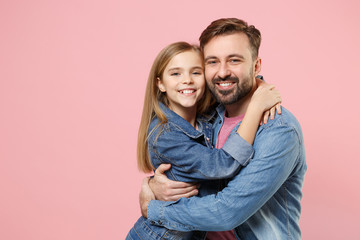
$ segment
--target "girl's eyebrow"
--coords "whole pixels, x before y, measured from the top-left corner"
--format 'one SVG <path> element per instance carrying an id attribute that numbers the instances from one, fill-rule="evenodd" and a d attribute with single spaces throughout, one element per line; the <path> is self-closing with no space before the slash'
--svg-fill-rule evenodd
<path id="1" fill-rule="evenodd" d="M 202 71 L 203 67 L 201 66 L 195 66 L 190 69 L 201 69 Z"/>
<path id="2" fill-rule="evenodd" d="M 168 69 L 168 71 L 181 70 L 181 68 L 179 67 L 176 67 Z"/>
<path id="3" fill-rule="evenodd" d="M 178 71 L 183 69 L 179 67 L 176 67 L 168 69 L 168 71 Z M 198 69 L 202 70 L 204 68 L 201 66 L 195 66 L 190 69 L 194 70 L 192 69 Z"/>

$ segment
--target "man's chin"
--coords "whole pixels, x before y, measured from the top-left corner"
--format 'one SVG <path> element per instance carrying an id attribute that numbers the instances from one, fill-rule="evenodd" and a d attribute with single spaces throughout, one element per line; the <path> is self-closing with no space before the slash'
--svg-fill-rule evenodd
<path id="1" fill-rule="evenodd" d="M 225 95 L 217 95 L 216 98 L 218 102 L 224 105 L 230 105 L 238 101 L 238 99 L 234 97 L 236 96 L 231 95 L 233 96 Z"/>
<path id="2" fill-rule="evenodd" d="M 237 101 L 232 100 L 230 101 L 220 101 L 221 104 L 226 105 L 231 105 L 237 102 Z"/>

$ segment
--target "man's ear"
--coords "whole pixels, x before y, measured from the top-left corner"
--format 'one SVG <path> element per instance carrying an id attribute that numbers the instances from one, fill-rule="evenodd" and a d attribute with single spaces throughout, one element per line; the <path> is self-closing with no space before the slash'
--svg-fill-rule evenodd
<path id="1" fill-rule="evenodd" d="M 261 58 L 257 57 L 257 58 L 254 65 L 254 76 L 256 76 L 260 73 L 261 69 L 261 65 L 262 61 Z"/>
<path id="2" fill-rule="evenodd" d="M 166 92 L 165 86 L 163 84 L 160 78 L 158 76 L 157 79 L 157 85 L 160 91 L 162 92 Z"/>

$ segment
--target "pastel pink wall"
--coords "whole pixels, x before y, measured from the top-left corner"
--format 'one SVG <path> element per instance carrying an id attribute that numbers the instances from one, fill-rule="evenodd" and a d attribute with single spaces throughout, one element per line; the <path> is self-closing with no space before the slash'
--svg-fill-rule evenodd
<path id="1" fill-rule="evenodd" d="M 137 130 L 139 123 L 147 74 L 155 56 L 162 47 L 174 41 L 184 40 L 196 43 L 200 33 L 212 20 L 222 17 L 236 17 L 244 19 L 262 30 L 263 42 L 260 53 L 263 59 L 262 74 L 282 91 L 285 106 L 293 112 L 301 122 L 305 136 L 308 166 L 304 192 L 301 225 L 304 239 L 360 239 L 358 228 L 360 211 L 359 174 L 359 99 L 360 31 L 359 2 L 354 0 L 289 1 L 285 0 L 263 1 L 172 1 L 68 0 L 58 1 L 36 0 L 0 1 L 0 240 L 34 240 L 123 239 L 139 215 L 138 194 L 143 174 L 137 171 L 135 154 Z"/>

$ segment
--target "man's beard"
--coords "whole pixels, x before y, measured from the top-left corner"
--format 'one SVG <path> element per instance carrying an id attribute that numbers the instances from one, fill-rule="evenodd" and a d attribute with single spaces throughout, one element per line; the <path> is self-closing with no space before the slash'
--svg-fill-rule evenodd
<path id="1" fill-rule="evenodd" d="M 251 92 L 253 85 L 253 80 L 252 82 L 253 77 L 251 73 L 248 76 L 243 78 L 240 85 L 239 86 L 239 82 L 240 82 L 238 77 L 228 77 L 224 79 L 216 78 L 212 79 L 212 84 L 209 88 L 216 100 L 221 103 L 225 105 L 229 105 L 237 102 L 241 99 L 246 96 Z M 235 89 L 227 90 L 221 90 L 216 88 L 216 83 L 222 83 L 220 82 L 225 81 L 227 80 L 232 81 L 235 85 Z"/>

